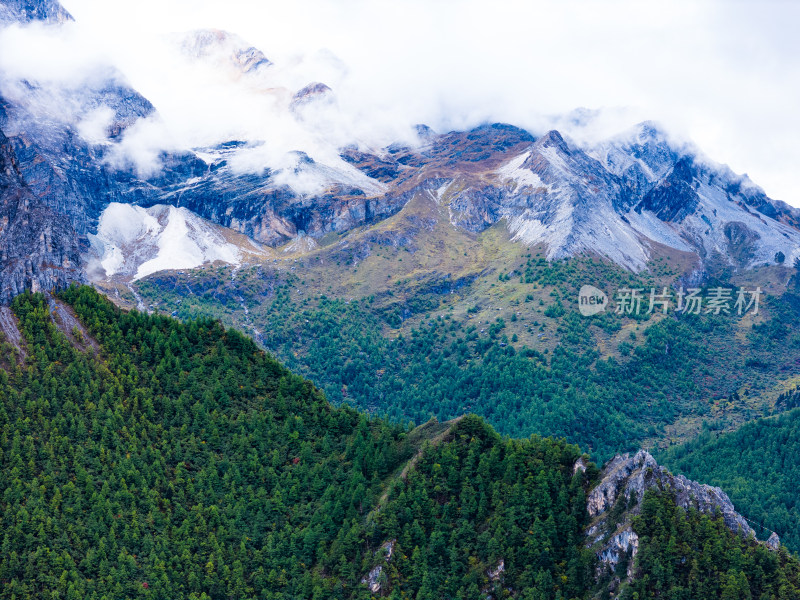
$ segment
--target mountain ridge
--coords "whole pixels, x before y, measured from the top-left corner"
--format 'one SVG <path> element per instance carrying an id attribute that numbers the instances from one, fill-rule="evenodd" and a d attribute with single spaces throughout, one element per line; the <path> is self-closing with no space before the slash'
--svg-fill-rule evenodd
<path id="1" fill-rule="evenodd" d="M 771 549 L 729 529 L 741 520 L 722 493 L 669 474 L 644 452 L 616 457 L 600 472 L 575 445 L 538 436 L 517 440 L 501 437 L 476 415 L 406 428 L 329 404 L 310 383 L 289 372 L 247 338 L 207 318 L 185 323 L 166 317 L 119 310 L 90 287 L 71 287 L 55 298 L 23 293 L 14 300 L 13 317 L 24 350 L 0 370 L 0 388 L 5 399 L 0 421 L 12 434 L 2 438 L 4 506 L 0 521 L 6 531 L 0 561 L 4 597 L 32 598 L 57 589 L 76 597 L 265 598 L 335 598 L 358 600 L 405 594 L 411 597 L 524 598 L 535 592 L 542 599 L 611 597 L 630 598 L 633 589 L 690 590 L 692 597 L 717 597 L 730 586 L 753 595 L 798 594 L 800 564 L 782 548 Z M 593 543 L 601 531 L 611 533 L 612 548 Z M 660 529 L 684 534 L 684 538 L 665 544 Z M 623 541 L 618 524 L 630 532 Z"/>

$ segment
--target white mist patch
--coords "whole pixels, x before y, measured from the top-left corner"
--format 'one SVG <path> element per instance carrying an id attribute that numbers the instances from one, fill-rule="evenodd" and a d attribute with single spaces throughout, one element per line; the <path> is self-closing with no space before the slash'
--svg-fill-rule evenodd
<path id="1" fill-rule="evenodd" d="M 115 115 L 114 110 L 106 106 L 102 106 L 88 113 L 77 125 L 77 131 L 82 138 L 91 144 L 98 144 L 107 142 L 108 138 L 108 132 L 114 121 Z"/>
<path id="2" fill-rule="evenodd" d="M 90 263 L 90 271 L 101 271 L 104 278 L 118 277 L 135 280 L 159 271 L 197 267 L 209 262 L 220 261 L 232 264 L 239 264 L 242 256 L 236 246 L 228 242 L 216 227 L 185 208 L 159 205 L 148 208 L 112 202 L 103 212 L 100 218 L 97 235 L 90 236 L 94 256 Z"/>

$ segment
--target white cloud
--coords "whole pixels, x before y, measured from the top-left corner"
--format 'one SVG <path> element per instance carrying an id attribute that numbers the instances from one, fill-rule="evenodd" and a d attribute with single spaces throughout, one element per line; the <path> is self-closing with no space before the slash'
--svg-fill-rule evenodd
<path id="1" fill-rule="evenodd" d="M 163 118 L 161 132 L 148 135 L 153 145 L 161 137 L 176 145 L 204 145 L 228 137 L 266 140 L 260 159 L 270 163 L 287 150 L 301 149 L 320 161 L 338 144 L 359 141 L 370 145 L 409 135 L 409 125 L 424 122 L 441 131 L 500 119 L 540 132 L 553 124 L 550 115 L 562 115 L 577 107 L 604 108 L 602 119 L 589 128 L 570 130 L 571 135 L 601 136 L 648 117 L 691 139 L 711 157 L 749 175 L 772 196 L 800 205 L 800 189 L 793 171 L 800 160 L 800 40 L 793 30 L 800 17 L 800 4 L 778 0 L 754 3 L 740 1 L 672 2 L 545 0 L 502 0 L 492 3 L 475 0 L 359 0 L 287 2 L 244 0 L 144 0 L 134 1 L 64 0 L 81 33 L 74 64 L 93 64 L 99 48 L 158 109 Z M 231 81 L 203 67 L 187 67 L 167 46 L 167 33 L 213 27 L 234 32 L 262 50 L 275 64 L 270 73 L 272 92 L 259 91 L 242 79 Z M 290 94 L 312 81 L 323 81 L 334 89 L 338 105 L 313 118 L 313 127 L 287 118 L 281 109 Z M 16 60 L 14 48 L 0 41 L 0 67 Z M 52 49 L 44 46 L 34 53 L 44 58 L 36 68 L 48 69 Z M 148 147 L 130 140 L 130 147 Z"/>
<path id="2" fill-rule="evenodd" d="M 78 121 L 77 128 L 79 135 L 91 143 L 96 144 L 107 142 L 108 138 L 108 132 L 113 122 L 115 114 L 113 110 L 106 106 L 101 106 L 91 111 Z"/>

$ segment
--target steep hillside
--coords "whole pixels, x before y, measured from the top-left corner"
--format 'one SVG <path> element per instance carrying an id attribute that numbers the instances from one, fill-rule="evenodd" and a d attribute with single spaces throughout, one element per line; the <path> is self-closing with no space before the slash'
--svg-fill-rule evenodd
<path id="1" fill-rule="evenodd" d="M 320 392 L 257 349 L 250 340 L 207 319 L 184 324 L 170 318 L 121 312 L 90 288 L 69 288 L 50 310 L 44 295 L 19 295 L 4 331 L 18 330 L 24 353 L 0 368 L 0 481 L 2 545 L 0 552 L 0 596 L 7 598 L 232 598 L 466 598 L 589 598 L 606 584 L 582 530 L 588 522 L 587 497 L 598 472 L 574 446 L 537 436 L 523 441 L 502 438 L 475 416 L 409 430 L 328 404 Z M 695 538 L 684 536 L 675 556 L 693 565 L 691 589 L 724 590 L 727 580 L 761 598 L 796 597 L 799 565 L 784 552 L 773 553 L 704 516 L 677 507 L 676 499 L 662 493 L 658 510 L 667 512 L 656 523 L 699 523 Z M 658 588 L 648 573 L 661 573 L 641 561 L 659 560 L 662 544 L 643 529 L 636 561 L 645 573 L 625 585 L 680 592 L 680 574 L 658 577 Z"/>
<path id="2" fill-rule="evenodd" d="M 401 422 L 424 422 L 433 415 L 444 421 L 469 411 L 481 414 L 503 433 L 525 436 L 535 433 L 561 435 L 604 458 L 615 452 L 691 438 L 701 430 L 702 420 L 717 421 L 725 428 L 773 411 L 776 394 L 798 373 L 800 350 L 792 329 L 800 317 L 794 283 L 785 291 L 793 270 L 780 265 L 724 274 L 704 287 L 763 288 L 759 314 L 679 314 L 673 305 L 668 314 L 647 314 L 647 297 L 638 316 L 616 314 L 613 307 L 597 317 L 582 317 L 577 310 L 578 291 L 585 283 L 600 286 L 613 301 L 618 290 L 630 287 L 672 291 L 694 285 L 680 276 L 693 262 L 680 252 L 652 262 L 649 272 L 635 274 L 598 259 L 546 260 L 543 248 L 528 249 L 513 242 L 501 224 L 477 234 L 456 229 L 448 219 L 448 208 L 426 193 L 418 195 L 398 214 L 379 225 L 325 240 L 319 248 L 277 252 L 272 260 L 233 268 L 221 267 L 155 274 L 133 285 L 146 307 L 184 318 L 209 314 L 250 334 L 293 369 L 315 381 L 335 404 L 345 402 Z M 117 301 L 133 306 L 130 294 L 107 287 Z"/>
<path id="3" fill-rule="evenodd" d="M 418 597 L 447 595 L 473 597 L 494 587 L 487 573 L 503 560 L 505 586 L 524 590 L 541 570 L 571 597 L 583 594 L 581 587 L 590 578 L 589 559 L 577 544 L 585 513 L 583 479 L 573 477 L 572 465 L 580 455 L 576 447 L 541 439 L 519 442 L 504 441 L 476 418 L 411 432 L 345 408 L 335 409 L 309 383 L 289 373 L 247 339 L 208 320 L 183 325 L 173 319 L 121 313 L 89 288 L 67 290 L 65 297 L 97 343 L 98 350 L 74 343 L 52 319 L 43 296 L 19 296 L 13 307 L 27 354 L 23 365 L 0 370 L 2 447 L 0 477 L 3 537 L 0 564 L 3 597 L 29 598 L 56 593 L 68 598 L 132 597 L 183 598 L 366 598 L 370 592 L 361 582 L 375 566 L 381 546 L 390 540 L 395 553 L 387 582 Z M 553 558 L 537 566 L 529 557 L 546 546 Z M 530 506 L 525 499 L 534 495 L 550 501 Z"/>
<path id="4" fill-rule="evenodd" d="M 689 477 L 720 486 L 727 490 L 735 504 L 757 523 L 778 532 L 785 544 L 794 551 L 800 550 L 800 511 L 796 492 L 797 470 L 795 457 L 800 449 L 800 410 L 791 410 L 786 415 L 749 422 L 733 432 L 705 431 L 695 440 L 663 452 L 663 461 L 673 469 Z M 786 409 L 786 400 L 797 399 L 796 392 L 779 398 L 779 405 Z"/>

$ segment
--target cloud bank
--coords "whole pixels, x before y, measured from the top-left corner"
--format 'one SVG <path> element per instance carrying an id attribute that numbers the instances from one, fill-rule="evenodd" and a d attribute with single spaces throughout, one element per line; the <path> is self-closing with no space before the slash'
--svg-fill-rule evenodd
<path id="1" fill-rule="evenodd" d="M 425 122 L 438 131 L 466 128 L 487 121 L 506 121 L 538 133 L 556 125 L 581 142 L 605 138 L 643 119 L 656 119 L 679 136 L 690 138 L 711 157 L 749 175 L 772 196 L 800 206 L 800 187 L 793 172 L 800 159 L 800 40 L 792 30 L 800 18 L 800 5 L 790 2 L 677 2 L 506 0 L 488 4 L 474 0 L 428 1 L 342 0 L 336 3 L 311 0 L 302 3 L 244 0 L 151 0 L 131 1 L 65 0 L 64 5 L 77 18 L 56 47 L 39 39 L 27 46 L 22 33 L 0 35 L 0 70 L 20 73 L 30 69 L 63 85 L 96 72 L 98 64 L 116 65 L 134 87 L 155 104 L 160 118 L 138 125 L 122 143 L 146 165 L 160 147 L 208 146 L 226 139 L 260 140 L 264 142 L 240 164 L 243 169 L 284 164 L 288 151 L 299 150 L 337 168 L 336 147 L 351 143 L 377 148 L 388 141 L 413 138 L 412 125 Z M 209 27 L 233 32 L 263 52 L 273 64 L 255 77 L 235 73 L 217 60 L 191 61 L 176 43 L 178 33 Z M 299 118 L 286 118 L 293 93 L 315 80 L 333 88 L 336 102 L 322 103 Z M 560 117 L 581 106 L 600 111 L 584 124 Z M 85 126 L 86 135 L 98 135 L 104 115 L 98 112 Z"/>

